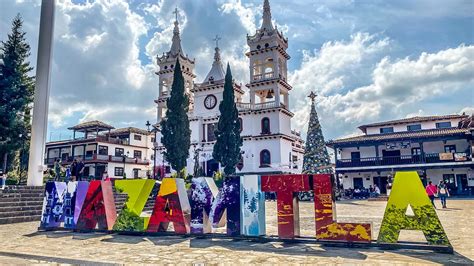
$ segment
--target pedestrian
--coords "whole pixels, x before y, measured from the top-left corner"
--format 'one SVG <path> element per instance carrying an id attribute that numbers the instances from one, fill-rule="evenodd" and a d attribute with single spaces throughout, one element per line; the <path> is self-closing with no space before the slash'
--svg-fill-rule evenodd
<path id="1" fill-rule="evenodd" d="M 381 192 L 380 193 L 380 188 L 376 185 L 374 185 L 374 191 L 375 197 L 378 197 L 379 196 Z"/>
<path id="2" fill-rule="evenodd" d="M 68 166 L 65 171 L 65 182 L 67 182 L 71 181 L 71 168 Z"/>
<path id="3" fill-rule="evenodd" d="M 438 194 L 441 201 L 442 207 L 443 208 L 447 208 L 446 205 L 446 200 L 450 195 L 447 186 L 444 181 L 441 180 L 439 183 L 438 188 Z"/>
<path id="4" fill-rule="evenodd" d="M 102 175 L 102 181 L 110 181 L 110 180 L 107 170 L 105 170 Z"/>
<path id="5" fill-rule="evenodd" d="M 74 159 L 72 164 L 70 166 L 71 173 L 71 177 L 73 182 L 77 181 L 77 169 L 78 164 L 77 159 Z"/>
<path id="6" fill-rule="evenodd" d="M 77 164 L 77 175 L 78 181 L 83 181 L 84 167 L 85 169 L 84 161 L 83 163 L 82 157 L 79 157 L 79 162 Z"/>
<path id="7" fill-rule="evenodd" d="M 2 170 L 0 170 L 0 189 L 3 190 L 5 189 L 6 180 L 6 176 L 4 174 Z"/>
<path id="8" fill-rule="evenodd" d="M 437 186 L 432 184 L 432 181 L 429 181 L 429 183 L 426 187 L 426 192 L 433 206 L 436 208 L 434 201 L 435 198 L 437 194 L 438 188 L 437 190 Z"/>
<path id="9" fill-rule="evenodd" d="M 387 196 L 390 196 L 391 191 L 392 187 L 392 183 L 390 181 L 389 184 L 388 182 L 386 186 Z"/>
<path id="10" fill-rule="evenodd" d="M 61 170 L 62 168 L 61 163 L 59 158 L 58 157 L 55 161 L 54 165 L 54 169 L 55 175 L 54 181 L 59 181 L 57 182 L 61 181 Z"/>

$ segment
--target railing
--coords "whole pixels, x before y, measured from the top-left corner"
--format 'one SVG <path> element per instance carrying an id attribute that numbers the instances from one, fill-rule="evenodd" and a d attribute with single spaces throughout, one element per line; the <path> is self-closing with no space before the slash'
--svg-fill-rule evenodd
<path id="1" fill-rule="evenodd" d="M 275 78 L 275 73 L 273 72 L 269 72 L 271 73 L 266 73 L 253 75 L 253 80 L 255 81 L 262 80 L 271 79 Z"/>
<path id="2" fill-rule="evenodd" d="M 124 163 L 125 159 L 125 163 L 134 164 L 142 164 L 146 165 L 151 163 L 148 159 L 134 158 L 119 156 L 105 155 L 101 155 L 93 154 L 95 155 L 77 156 L 69 156 L 65 159 L 63 158 L 59 158 L 62 164 L 68 164 L 72 163 L 75 159 L 77 160 L 82 159 L 85 163 L 92 162 L 102 161 L 105 162 L 109 162 Z M 53 165 L 54 163 L 58 158 L 58 157 L 54 158 L 49 158 L 45 159 L 45 164 L 48 165 Z"/>
<path id="3" fill-rule="evenodd" d="M 241 110 L 257 110 L 273 108 L 281 107 L 286 108 L 286 106 L 282 103 L 281 102 L 278 106 L 278 103 L 274 101 L 269 101 L 271 102 L 259 103 L 236 103 L 237 108 Z"/>
<path id="4" fill-rule="evenodd" d="M 411 164 L 430 163 L 453 162 L 459 161 L 455 159 L 453 153 L 453 159 L 440 159 L 440 153 L 427 153 L 423 155 L 407 155 L 395 156 L 375 157 L 371 157 L 356 159 L 338 159 L 336 163 L 336 167 L 362 167 L 373 166 L 396 165 L 404 165 Z M 470 160 L 473 158 L 467 154 L 465 160 Z M 463 153 L 456 153 L 459 154 L 465 154 Z"/>

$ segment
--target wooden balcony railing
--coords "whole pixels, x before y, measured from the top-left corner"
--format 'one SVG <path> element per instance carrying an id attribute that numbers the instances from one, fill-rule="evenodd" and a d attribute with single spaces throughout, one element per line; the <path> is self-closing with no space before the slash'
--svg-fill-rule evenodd
<path id="1" fill-rule="evenodd" d="M 345 167 L 364 167 L 373 166 L 396 165 L 419 164 L 425 164 L 447 162 L 454 162 L 461 161 L 472 160 L 472 156 L 468 154 L 463 153 L 459 153 L 453 154 L 453 159 L 440 159 L 440 153 L 426 153 L 419 155 L 406 155 L 396 156 L 374 157 L 369 157 L 357 159 L 338 159 L 336 163 L 336 167 L 344 168 Z M 458 158 L 463 158 L 462 160 L 456 159 L 455 155 L 459 155 Z"/>
<path id="2" fill-rule="evenodd" d="M 106 155 L 101 155 L 93 154 L 95 155 L 77 156 L 69 156 L 66 158 L 59 158 L 62 164 L 71 164 L 76 158 L 77 160 L 82 159 L 85 163 L 102 162 L 114 162 L 118 163 L 139 164 L 146 165 L 150 164 L 150 160 L 146 159 L 136 158 L 132 158 L 120 156 Z M 45 159 L 45 165 L 53 165 L 58 158 L 49 158 Z"/>

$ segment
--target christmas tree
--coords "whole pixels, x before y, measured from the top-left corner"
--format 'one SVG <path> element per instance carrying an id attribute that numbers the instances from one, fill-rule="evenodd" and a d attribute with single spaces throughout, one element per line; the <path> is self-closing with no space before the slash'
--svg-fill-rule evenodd
<path id="1" fill-rule="evenodd" d="M 184 177 L 182 171 L 186 166 L 186 161 L 189 156 L 190 140 L 191 131 L 189 127 L 189 121 L 187 113 L 189 108 L 189 99 L 185 92 L 184 85 L 184 81 L 179 60 L 177 60 L 174 71 L 174 75 L 171 90 L 171 96 L 167 100 L 167 109 L 165 119 L 161 121 L 161 128 L 162 136 L 161 140 L 166 150 L 164 154 L 165 158 L 178 173 L 178 177 Z"/>
<path id="2" fill-rule="evenodd" d="M 223 99 L 219 105 L 220 115 L 217 128 L 215 131 L 216 143 L 213 148 L 213 158 L 219 162 L 224 166 L 224 172 L 227 176 L 235 173 L 236 169 L 235 169 L 241 158 L 240 155 L 240 148 L 242 145 L 242 140 L 240 136 L 240 124 L 238 118 L 238 112 L 234 98 L 233 80 L 229 64 L 228 63 L 226 73 L 224 86 Z"/>
<path id="3" fill-rule="evenodd" d="M 317 95 L 312 91 L 308 97 L 312 100 L 310 117 L 307 135 L 304 158 L 303 165 L 303 173 L 314 174 L 328 173 L 332 173 L 332 167 L 331 167 L 329 155 L 327 151 L 324 139 L 318 117 L 315 107 L 315 99 Z"/>

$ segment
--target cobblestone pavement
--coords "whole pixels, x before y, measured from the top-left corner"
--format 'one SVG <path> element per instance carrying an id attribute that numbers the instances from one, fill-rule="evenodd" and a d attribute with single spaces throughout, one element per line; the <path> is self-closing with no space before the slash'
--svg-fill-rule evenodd
<path id="1" fill-rule="evenodd" d="M 301 263 L 310 264 L 334 264 L 389 263 L 393 264 L 434 263 L 444 264 L 453 263 L 472 264 L 474 257 L 474 230 L 472 230 L 472 217 L 474 217 L 474 200 L 450 200 L 448 204 L 449 208 L 437 212 L 455 250 L 453 255 L 411 250 L 386 251 L 377 249 L 356 249 L 324 247 L 316 244 L 286 244 L 281 242 L 261 243 L 223 239 L 203 239 L 175 237 L 151 237 L 62 232 L 36 232 L 38 222 L 4 225 L 0 225 L 0 264 L 39 263 L 50 262 L 64 264 L 95 264 L 148 263 L 171 264 L 254 264 L 262 263 L 295 264 Z M 386 202 L 348 201 L 337 203 L 338 221 L 368 221 L 373 223 L 374 229 L 373 239 L 377 236 Z M 301 236 L 313 236 L 314 232 L 313 203 L 300 203 Z M 270 201 L 267 205 L 267 235 L 276 235 L 276 204 Z M 400 240 L 424 241 L 422 233 L 415 231 L 402 231 Z"/>

